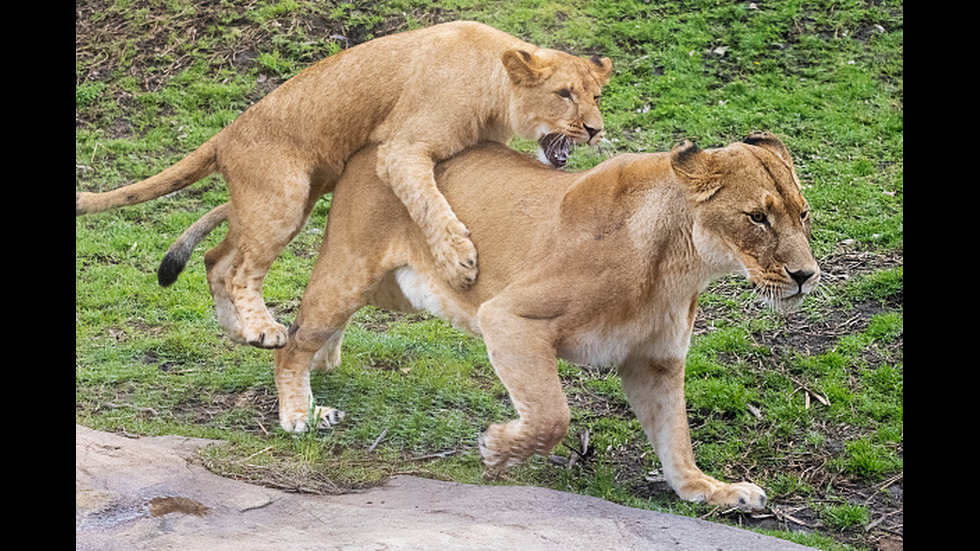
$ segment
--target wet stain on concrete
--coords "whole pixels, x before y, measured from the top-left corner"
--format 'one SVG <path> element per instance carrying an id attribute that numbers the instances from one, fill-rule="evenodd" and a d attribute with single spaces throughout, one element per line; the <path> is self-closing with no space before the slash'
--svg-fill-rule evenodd
<path id="1" fill-rule="evenodd" d="M 188 498 L 176 496 L 169 496 L 165 497 L 157 497 L 149 500 L 148 505 L 151 518 L 173 513 L 181 513 L 199 516 L 203 516 L 208 512 L 208 507 L 197 501 Z"/>

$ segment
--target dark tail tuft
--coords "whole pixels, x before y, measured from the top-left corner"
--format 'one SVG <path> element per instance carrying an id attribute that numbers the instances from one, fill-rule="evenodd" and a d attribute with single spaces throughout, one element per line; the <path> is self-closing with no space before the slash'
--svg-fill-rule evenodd
<path id="1" fill-rule="evenodd" d="M 170 285 L 176 281 L 179 275 L 184 269 L 188 260 L 188 254 L 182 254 L 182 251 L 175 251 L 171 250 L 165 256 L 158 269 L 158 281 L 161 286 L 166 287 Z"/>
<path id="2" fill-rule="evenodd" d="M 195 249 L 202 240 L 228 217 L 228 202 L 211 210 L 184 231 L 168 250 L 158 269 L 158 281 L 160 285 L 165 287 L 175 282 L 179 275 L 184 269 Z"/>

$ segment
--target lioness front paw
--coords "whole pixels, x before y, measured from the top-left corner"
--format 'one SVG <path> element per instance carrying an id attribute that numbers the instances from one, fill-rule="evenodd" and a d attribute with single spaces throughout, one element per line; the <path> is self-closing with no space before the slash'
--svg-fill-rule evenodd
<path id="1" fill-rule="evenodd" d="M 478 442 L 480 454 L 484 463 L 492 473 L 498 473 L 506 471 L 510 469 L 522 461 L 524 458 L 511 452 L 513 451 L 502 447 L 499 439 L 494 436 L 494 431 L 489 430 L 479 435 Z"/>
<path id="2" fill-rule="evenodd" d="M 683 499 L 691 501 L 704 502 L 709 505 L 730 508 L 735 508 L 745 511 L 754 511 L 763 510 L 767 502 L 766 493 L 757 485 L 747 482 L 729 484 L 707 477 L 705 480 L 684 485 L 677 490 L 678 495 Z"/>
<path id="3" fill-rule="evenodd" d="M 297 434 L 302 433 L 310 429 L 328 429 L 340 423 L 345 416 L 344 412 L 331 407 L 317 406 L 312 412 L 300 413 L 284 416 L 280 420 L 281 427 L 287 432 Z"/>
<path id="4" fill-rule="evenodd" d="M 726 507 L 735 507 L 744 511 L 757 511 L 765 509 L 767 501 L 767 497 L 763 489 L 756 485 L 748 482 L 742 482 L 733 484 L 726 484 L 720 489 L 714 492 L 708 499 L 708 504 Z"/>

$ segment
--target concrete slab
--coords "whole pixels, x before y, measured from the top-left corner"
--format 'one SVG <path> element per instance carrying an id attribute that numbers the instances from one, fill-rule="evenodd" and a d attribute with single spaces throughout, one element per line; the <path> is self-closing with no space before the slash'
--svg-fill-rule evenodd
<path id="1" fill-rule="evenodd" d="M 598 499 L 539 488 L 468 485 L 401 476 L 380 487 L 362 492 L 336 496 L 303 495 L 266 488 L 217 476 L 191 461 L 195 449 L 210 442 L 180 437 L 127 438 L 76 426 L 76 549 L 80 551 L 121 551 L 170 549 L 215 551 L 362 550 L 548 550 L 795 551 L 809 548 L 744 530 L 691 518 L 629 508 Z"/>

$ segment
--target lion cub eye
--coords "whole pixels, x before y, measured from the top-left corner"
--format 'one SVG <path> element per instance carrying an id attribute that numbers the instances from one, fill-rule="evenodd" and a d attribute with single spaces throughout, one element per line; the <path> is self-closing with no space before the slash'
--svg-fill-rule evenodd
<path id="1" fill-rule="evenodd" d="M 767 225 L 767 217 L 765 213 L 760 211 L 750 212 L 749 216 L 752 221 L 757 224 Z"/>
<path id="2" fill-rule="evenodd" d="M 563 98 L 567 99 L 571 99 L 571 92 L 569 89 L 563 88 L 556 91 L 556 94 Z"/>
<path id="3" fill-rule="evenodd" d="M 807 220 L 809 216 L 809 211 L 807 210 L 803 210 L 800 215 L 800 219 L 803 221 L 805 221 Z"/>
<path id="4" fill-rule="evenodd" d="M 600 105 L 601 101 L 601 96 L 597 95 L 595 96 L 594 97 L 594 101 L 597 106 Z"/>

